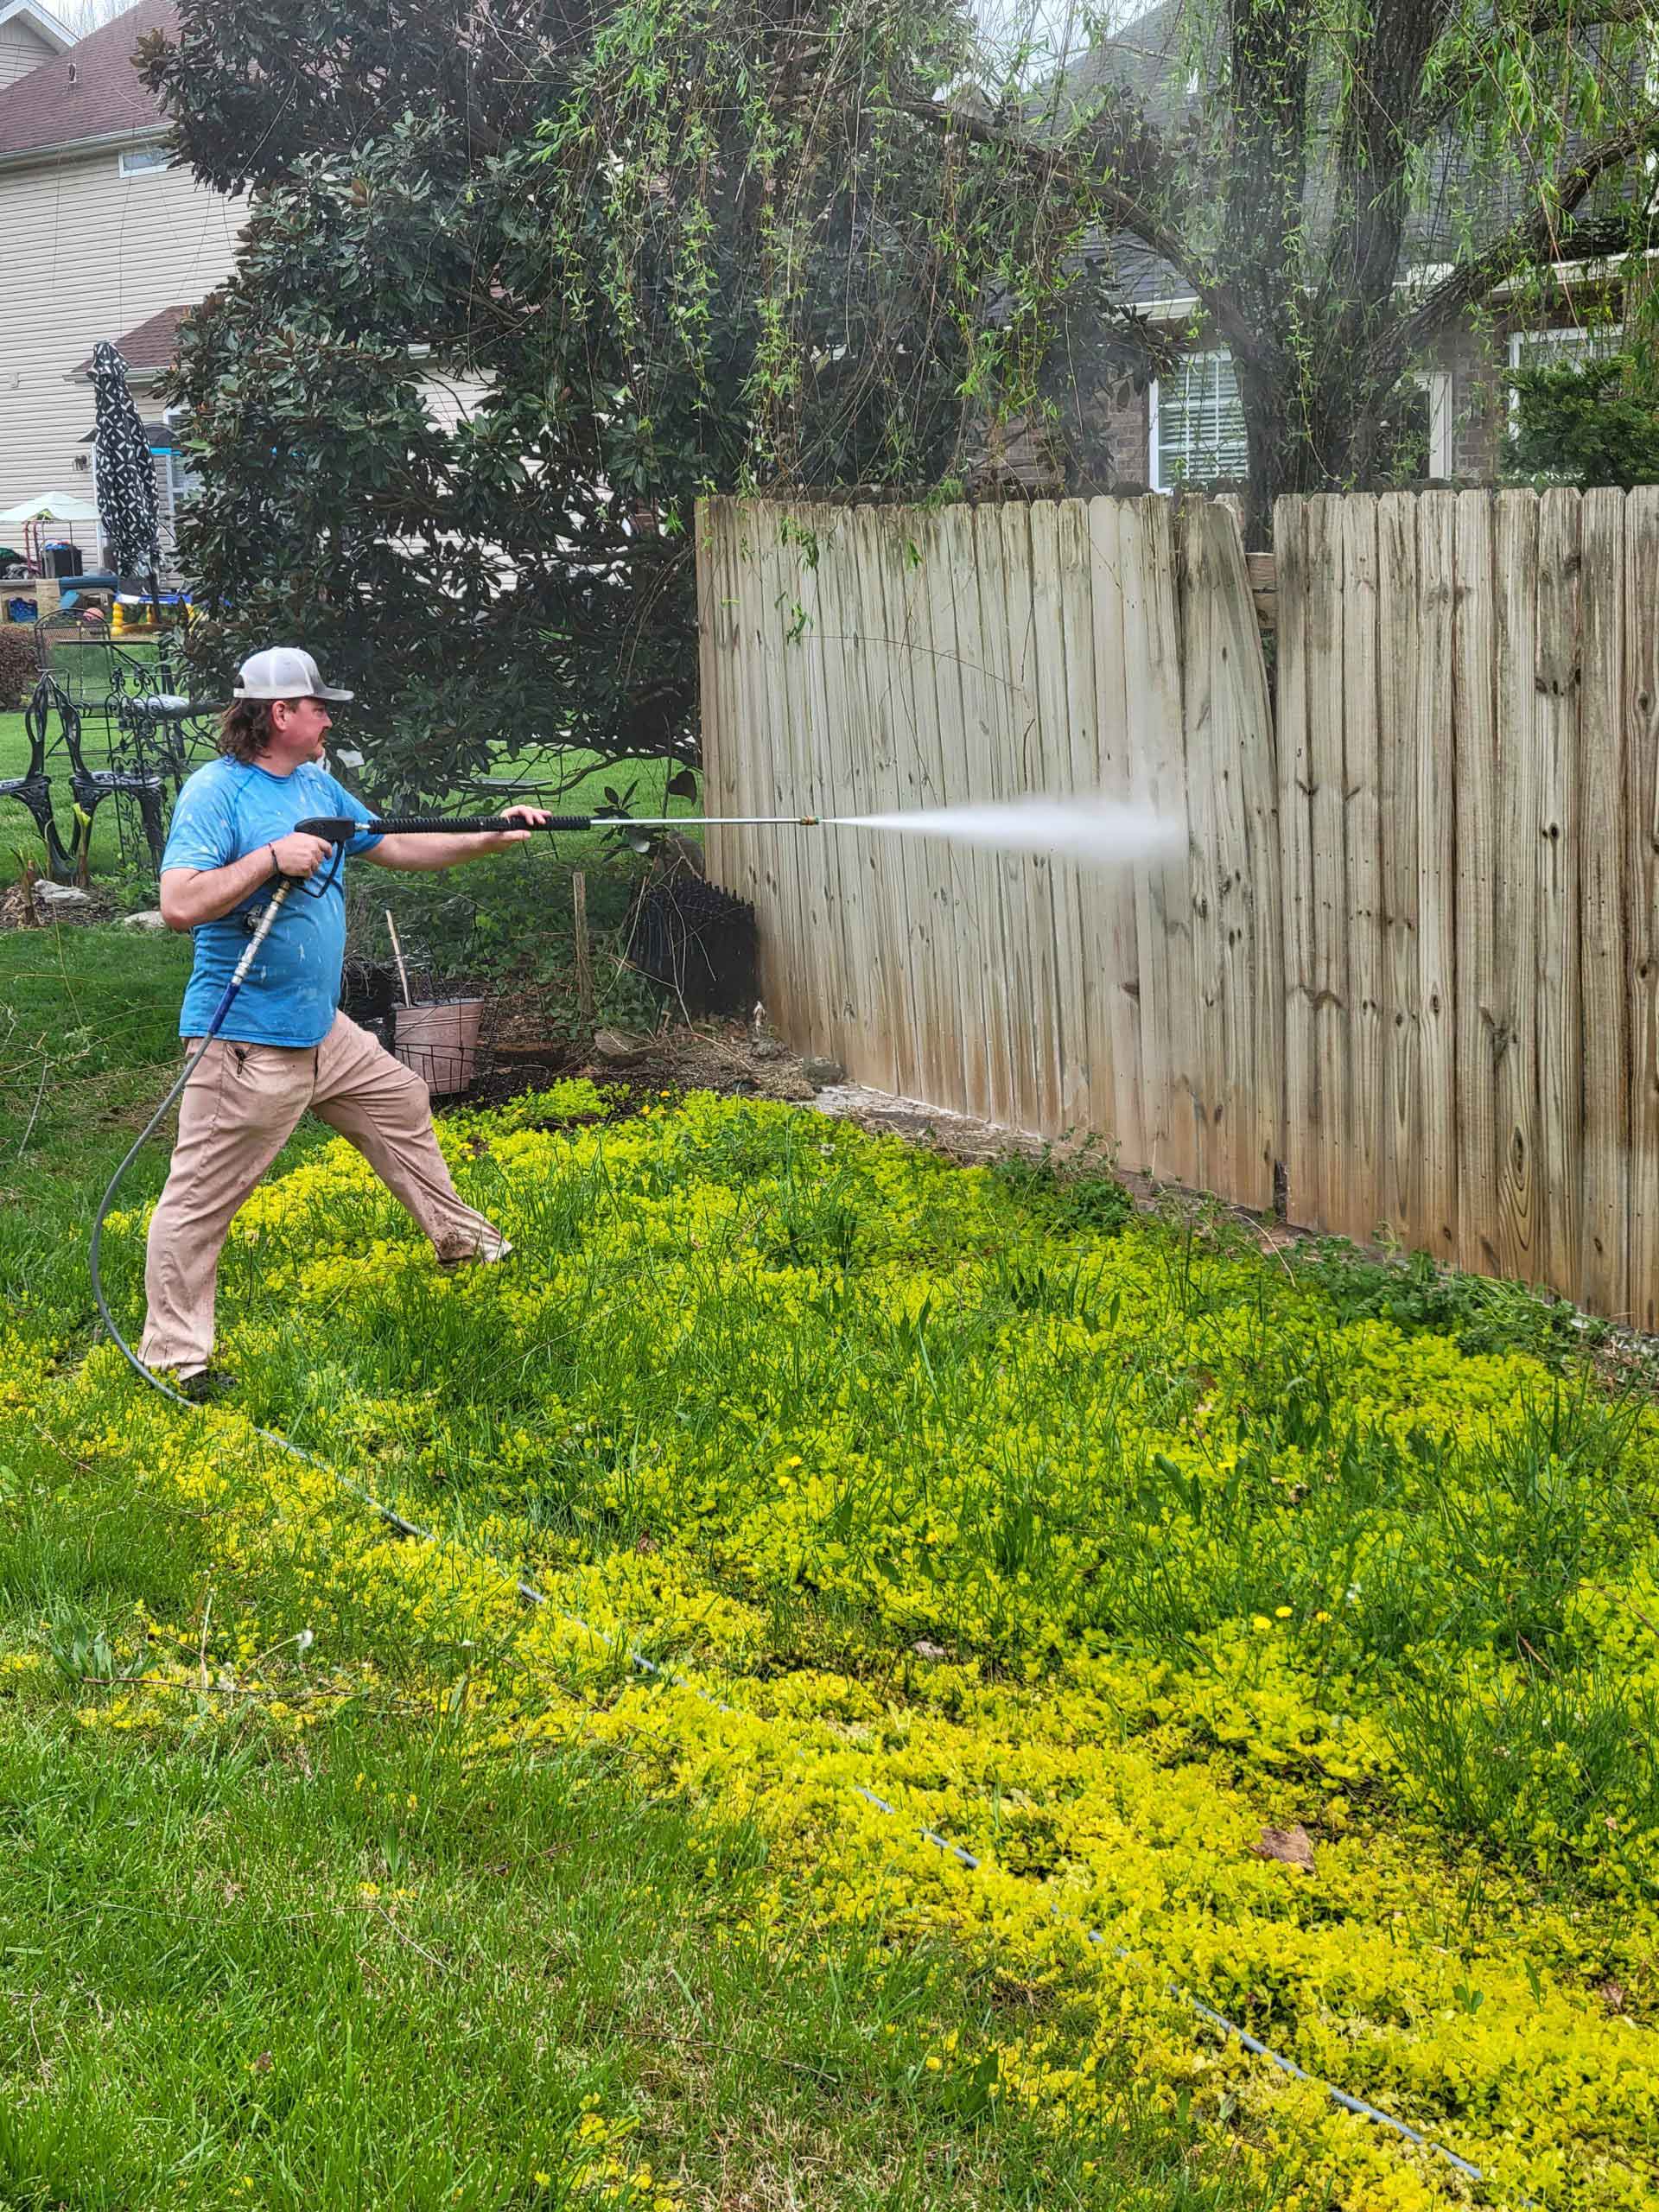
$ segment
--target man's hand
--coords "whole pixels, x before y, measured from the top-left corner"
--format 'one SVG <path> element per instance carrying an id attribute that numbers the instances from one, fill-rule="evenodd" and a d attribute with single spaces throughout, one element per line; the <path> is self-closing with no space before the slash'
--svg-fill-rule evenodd
<path id="1" fill-rule="evenodd" d="M 334 851 L 327 840 L 292 831 L 218 868 L 202 871 L 182 868 L 165 869 L 160 878 L 160 907 L 164 921 L 174 930 L 185 931 L 226 916 L 241 902 L 260 892 L 270 883 L 274 868 L 289 880 L 310 877 Z"/>
<path id="2" fill-rule="evenodd" d="M 334 849 L 326 840 L 296 831 L 275 841 L 270 849 L 278 870 L 285 877 L 304 880 L 310 876 L 330 859 Z"/>
<path id="3" fill-rule="evenodd" d="M 526 842 L 532 830 L 544 824 L 549 818 L 547 810 L 524 806 L 518 806 L 503 810 L 503 821 L 525 823 L 528 827 L 486 834 L 488 840 L 486 849 L 500 849 Z"/>

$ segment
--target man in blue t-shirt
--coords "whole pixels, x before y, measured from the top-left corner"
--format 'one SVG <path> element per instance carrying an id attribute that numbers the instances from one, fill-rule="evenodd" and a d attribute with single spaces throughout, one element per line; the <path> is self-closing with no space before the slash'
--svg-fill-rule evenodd
<path id="1" fill-rule="evenodd" d="M 511 1249 L 497 1229 L 459 1198 L 434 1135 L 426 1084 L 338 1009 L 345 944 L 344 873 L 329 842 L 295 830 L 307 817 L 372 818 L 320 763 L 333 703 L 353 695 L 325 685 L 309 653 L 279 646 L 245 662 L 219 734 L 221 758 L 193 773 L 179 794 L 161 865 L 160 911 L 172 929 L 194 931 L 194 961 L 181 1015 L 188 1049 L 204 1035 L 271 886 L 279 876 L 321 880 L 287 899 L 222 1027 L 185 1087 L 169 1176 L 149 1227 L 146 1268 L 147 1322 L 139 1352 L 148 1367 L 175 1371 L 185 1395 L 200 1401 L 221 1395 L 234 1380 L 212 1367 L 217 1262 L 230 1223 L 308 1108 L 356 1145 L 431 1240 L 442 1265 L 499 1261 Z M 483 834 L 355 835 L 346 851 L 392 868 L 439 869 L 526 841 L 529 826 Z M 503 817 L 532 826 L 547 817 L 523 806 Z"/>

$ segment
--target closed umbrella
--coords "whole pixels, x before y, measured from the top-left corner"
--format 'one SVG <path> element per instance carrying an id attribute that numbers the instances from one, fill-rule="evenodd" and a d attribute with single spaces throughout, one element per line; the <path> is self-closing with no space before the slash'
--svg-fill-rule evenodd
<path id="1" fill-rule="evenodd" d="M 124 360 L 114 344 L 100 340 L 93 347 L 91 374 L 95 393 L 94 442 L 98 510 L 109 558 L 118 575 L 147 575 L 152 603 L 159 614 L 159 568 L 158 510 L 153 461 L 147 435 L 129 389 Z"/>

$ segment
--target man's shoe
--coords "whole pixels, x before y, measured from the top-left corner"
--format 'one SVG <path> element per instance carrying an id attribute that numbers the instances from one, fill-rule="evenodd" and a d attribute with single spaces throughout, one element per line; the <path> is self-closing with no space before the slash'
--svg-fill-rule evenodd
<path id="1" fill-rule="evenodd" d="M 238 1386 L 238 1378 L 224 1370 L 209 1366 L 179 1379 L 176 1386 L 179 1395 L 192 1403 L 200 1405 L 215 1403 L 232 1393 Z"/>
<path id="2" fill-rule="evenodd" d="M 457 1255 L 439 1258 L 437 1265 L 445 1273 L 455 1273 L 465 1268 L 478 1265 L 497 1265 L 507 1260 L 514 1250 L 510 1242 L 504 1240 L 499 1249 L 493 1251 L 480 1249 Z"/>

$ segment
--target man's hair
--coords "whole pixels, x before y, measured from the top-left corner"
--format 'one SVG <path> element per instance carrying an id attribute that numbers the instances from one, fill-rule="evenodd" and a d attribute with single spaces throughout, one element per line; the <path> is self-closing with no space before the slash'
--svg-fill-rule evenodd
<path id="1" fill-rule="evenodd" d="M 221 715 L 217 740 L 219 753 L 247 765 L 252 765 L 268 744 L 273 733 L 270 712 L 271 702 L 262 700 L 238 700 Z"/>

